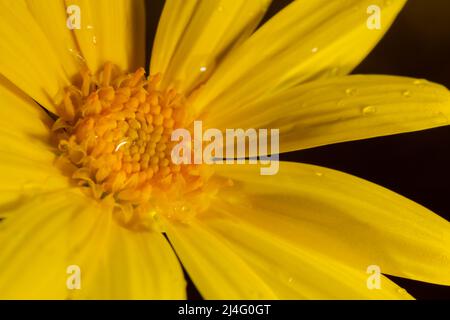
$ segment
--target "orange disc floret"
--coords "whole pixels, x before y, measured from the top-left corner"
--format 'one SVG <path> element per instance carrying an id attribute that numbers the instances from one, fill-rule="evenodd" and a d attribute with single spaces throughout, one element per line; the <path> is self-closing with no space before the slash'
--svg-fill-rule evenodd
<path id="1" fill-rule="evenodd" d="M 121 74 L 114 77 L 115 69 L 111 63 L 107 63 L 97 79 L 87 71 L 81 72 L 81 83 L 77 86 L 71 86 L 66 89 L 63 100 L 58 109 L 58 118 L 53 127 L 61 154 L 60 158 L 67 160 L 72 167 L 71 177 L 75 180 L 96 199 L 107 199 L 114 200 L 115 205 L 125 212 L 127 224 L 135 220 L 144 213 L 160 207 L 170 215 L 171 208 L 164 208 L 177 197 L 197 191 L 204 185 L 199 180 L 205 179 L 205 174 L 198 174 L 199 170 L 191 165 L 182 166 L 174 164 L 171 160 L 172 141 L 171 134 L 174 129 L 184 127 L 190 122 L 188 118 L 185 97 L 172 89 L 166 90 L 158 90 L 159 74 L 146 78 L 143 67 L 130 74 Z M 159 200 L 166 199 L 164 204 Z"/>

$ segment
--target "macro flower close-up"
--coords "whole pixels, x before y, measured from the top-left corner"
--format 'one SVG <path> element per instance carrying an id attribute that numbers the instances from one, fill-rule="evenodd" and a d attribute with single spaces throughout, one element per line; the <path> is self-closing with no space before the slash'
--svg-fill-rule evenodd
<path id="1" fill-rule="evenodd" d="M 155 1 L 131 0 L 0 0 L 0 299 L 188 299 L 187 282 L 191 282 L 203 299 L 415 299 L 388 276 L 398 277 L 450 287 L 450 222 L 408 198 L 364 179 L 329 168 L 296 162 L 279 161 L 280 154 L 333 144 L 435 128 L 450 124 L 450 93 L 446 86 L 423 79 L 391 75 L 350 74 L 381 40 L 403 8 L 407 0 L 294 0 L 274 15 L 265 19 L 271 0 L 166 0 L 154 35 L 148 33 L 148 20 Z"/>

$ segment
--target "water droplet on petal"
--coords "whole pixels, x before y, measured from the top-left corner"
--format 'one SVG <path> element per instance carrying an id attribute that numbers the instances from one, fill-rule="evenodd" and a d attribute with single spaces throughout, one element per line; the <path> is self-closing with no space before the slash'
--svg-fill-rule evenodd
<path id="1" fill-rule="evenodd" d="M 345 101 L 341 99 L 341 100 L 338 101 L 337 104 L 338 107 L 343 107 L 345 105 Z"/>
<path id="2" fill-rule="evenodd" d="M 411 97 L 411 92 L 408 90 L 406 90 L 402 92 L 402 95 L 407 98 Z"/>
<path id="3" fill-rule="evenodd" d="M 201 66 L 200 68 L 200 72 L 206 72 L 207 71 L 207 67 L 205 66 Z"/>
<path id="4" fill-rule="evenodd" d="M 322 177 L 323 175 L 323 173 L 321 172 L 315 172 L 315 175 L 319 177 Z"/>
<path id="5" fill-rule="evenodd" d="M 173 206 L 173 209 L 176 214 L 177 213 L 186 214 L 186 213 L 191 211 L 191 207 L 189 205 L 185 204 L 177 204 Z"/>
<path id="6" fill-rule="evenodd" d="M 425 86 L 428 82 L 427 80 L 423 79 L 417 79 L 413 81 L 413 84 L 417 86 Z"/>
<path id="7" fill-rule="evenodd" d="M 96 45 L 97 44 L 97 40 L 96 36 L 93 36 L 92 39 L 93 44 Z"/>
<path id="8" fill-rule="evenodd" d="M 313 53 L 317 53 L 319 49 L 317 48 L 319 47 L 315 47 L 311 49 L 312 54 Z"/>
<path id="9" fill-rule="evenodd" d="M 80 63 L 86 63 L 86 61 L 85 60 L 81 54 L 78 50 L 72 48 L 68 48 L 68 50 L 72 56 L 74 56 L 76 60 Z"/>
<path id="10" fill-rule="evenodd" d="M 340 69 L 337 67 L 333 68 L 330 70 L 330 75 L 334 76 L 338 75 Z"/>
<path id="11" fill-rule="evenodd" d="M 346 95 L 350 96 L 354 96 L 357 92 L 358 91 L 354 88 L 347 88 L 345 91 Z"/>
<path id="12" fill-rule="evenodd" d="M 362 107 L 362 112 L 364 115 L 368 115 L 376 113 L 377 111 L 376 107 L 372 106 L 367 106 L 363 108 Z"/>

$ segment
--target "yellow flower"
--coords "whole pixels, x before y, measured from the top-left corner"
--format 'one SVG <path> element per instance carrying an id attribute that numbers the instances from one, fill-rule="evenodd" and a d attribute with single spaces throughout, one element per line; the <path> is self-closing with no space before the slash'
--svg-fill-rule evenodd
<path id="1" fill-rule="evenodd" d="M 387 274 L 450 286 L 450 223 L 424 208 L 388 190 L 352 176 L 317 166 L 281 162 L 278 175 L 261 176 L 257 165 L 174 165 L 169 163 L 170 131 L 200 118 L 208 128 L 280 128 L 280 152 L 446 125 L 450 116 L 450 93 L 445 87 L 422 80 L 382 75 L 345 76 L 360 62 L 383 35 L 405 3 L 401 0 L 295 1 L 254 32 L 269 5 L 269 0 L 166 1 L 158 28 L 150 62 L 149 79 L 144 76 L 146 37 L 144 3 L 137 0 L 79 0 L 65 1 L 0 0 L 0 100 L 0 190 L 0 298 L 186 298 L 182 264 L 203 296 L 208 299 L 337 298 L 412 298 L 382 274 L 379 290 L 367 286 L 370 265 Z M 66 4 L 79 6 L 81 29 L 67 29 Z M 367 28 L 368 6 L 381 8 L 381 29 Z M 81 271 L 76 288 L 70 286 L 71 270 Z"/>

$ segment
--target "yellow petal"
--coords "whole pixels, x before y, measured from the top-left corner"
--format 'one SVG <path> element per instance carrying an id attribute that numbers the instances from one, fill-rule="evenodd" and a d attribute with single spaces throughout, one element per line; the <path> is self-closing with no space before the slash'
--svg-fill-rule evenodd
<path id="1" fill-rule="evenodd" d="M 0 253 L 0 262 L 2 266 L 0 273 L 0 298 L 5 299 L 64 299 L 72 296 L 74 292 L 68 288 L 67 283 L 72 272 L 69 266 L 76 266 L 80 268 L 81 274 L 80 281 L 82 289 L 85 284 L 85 279 L 90 277 L 90 268 L 85 266 L 90 264 L 100 251 L 102 240 L 107 234 L 99 225 L 108 225 L 103 221 L 97 222 L 108 215 L 101 215 L 90 207 L 91 202 L 83 195 L 75 191 L 65 190 L 31 197 L 24 202 L 10 207 L 2 207 L 1 212 L 8 211 L 7 218 L 0 223 L 0 242 L 2 249 Z M 92 253 L 90 257 L 85 255 L 88 249 Z"/>
<path id="2" fill-rule="evenodd" d="M 130 231 L 116 224 L 112 223 L 108 241 L 104 251 L 99 253 L 100 257 L 98 270 L 86 289 L 81 293 L 80 297 L 91 299 L 186 299 L 186 284 L 181 267 L 169 243 L 161 233 Z M 92 255 L 97 254 L 91 250 Z"/>
<path id="3" fill-rule="evenodd" d="M 210 208 L 207 217 L 203 217 L 184 226 L 179 224 L 172 225 L 168 230 L 168 236 L 187 271 L 204 298 L 209 299 L 368 299 L 390 299 L 411 298 L 385 277 L 382 278 L 382 290 L 368 290 L 367 285 L 367 275 L 364 270 L 358 270 L 320 253 L 312 251 L 297 244 L 292 244 L 275 235 L 255 227 L 238 218 L 241 212 L 228 212 L 228 208 L 219 201 Z"/>
<path id="4" fill-rule="evenodd" d="M 248 1 L 244 0 L 230 1 L 225 0 L 199 1 L 190 0 L 184 1 L 170 0 L 166 2 L 158 28 L 151 60 L 151 73 L 164 73 L 163 86 L 173 85 L 177 86 L 179 90 L 185 92 L 190 90 L 196 85 L 206 80 L 214 70 L 221 57 L 234 45 L 241 40 L 247 38 L 260 21 L 272 0 L 258 0 Z"/>
<path id="5" fill-rule="evenodd" d="M 202 295 L 207 299 L 272 299 L 276 298 L 275 294 L 259 275 L 246 264 L 242 257 L 228 247 L 223 241 L 200 224 L 193 223 L 187 226 L 179 224 L 168 224 L 167 229 L 167 234 L 180 260 Z"/>
<path id="6" fill-rule="evenodd" d="M 150 67 L 150 71 L 152 74 L 161 73 L 165 73 L 169 66 L 169 64 L 179 42 L 182 37 L 198 3 L 198 1 L 194 0 L 176 1 L 170 0 L 165 2 L 164 8 L 160 18 L 151 56 Z"/>
<path id="7" fill-rule="evenodd" d="M 79 6 L 81 14 L 81 29 L 74 29 L 75 36 L 82 53 L 91 71 L 96 72 L 101 68 L 105 62 L 110 61 L 119 66 L 122 70 L 133 71 L 140 67 L 145 65 L 144 57 L 145 53 L 145 15 L 144 4 L 142 0 L 128 1 L 130 0 L 66 0 L 66 6 L 73 5 Z"/>
<path id="8" fill-rule="evenodd" d="M 0 211 L 7 211 L 7 218 L 0 223 L 0 243 L 2 247 L 0 254 L 0 298 L 9 299 L 184 299 L 186 294 L 184 277 L 177 259 L 168 243 L 161 234 L 153 232 L 135 232 L 124 229 L 113 220 L 110 208 L 100 205 L 77 190 L 66 190 L 57 192 L 42 194 L 28 198 L 26 202 L 8 207 L 2 207 Z M 69 287 L 73 283 L 75 272 L 74 267 L 79 270 L 79 288 Z"/>
<path id="9" fill-rule="evenodd" d="M 272 289 L 280 299 L 407 299 L 411 298 L 405 291 L 380 274 L 380 289 L 369 289 L 367 284 L 369 276 L 364 269 L 358 269 L 341 262 L 321 253 L 313 251 L 309 248 L 305 248 L 300 244 L 288 243 L 275 234 L 270 234 L 263 229 L 255 227 L 250 223 L 246 223 L 232 217 L 240 214 L 232 212 L 231 219 L 226 209 L 219 207 L 216 212 L 223 214 L 223 218 L 211 218 L 205 222 L 204 227 L 212 230 L 213 234 L 220 239 L 244 260 Z M 229 266 L 234 267 L 231 260 Z M 243 276 L 241 282 L 246 281 Z"/>
<path id="10" fill-rule="evenodd" d="M 66 7 L 63 1 L 47 1 L 45 2 L 41 0 L 26 0 L 28 8 L 33 17 L 46 36 L 55 53 L 59 58 L 66 75 L 69 79 L 78 74 L 80 70 L 85 64 L 80 52 L 73 33 L 67 26 L 67 20 L 69 16 L 66 11 Z"/>
<path id="11" fill-rule="evenodd" d="M 197 110 L 214 108 L 221 109 L 239 108 L 266 95 L 286 89 L 300 83 L 320 78 L 347 74 L 364 58 L 387 30 L 404 4 L 405 0 L 386 1 L 382 0 L 357 0 L 341 1 L 311 0 L 293 2 L 252 35 L 246 42 L 228 55 L 198 96 L 195 106 Z M 381 30 L 372 30 L 367 27 L 367 21 L 370 17 L 367 7 L 375 5 L 380 8 L 382 21 Z"/>
<path id="12" fill-rule="evenodd" d="M 205 120 L 209 127 L 228 129 L 232 123 L 235 128 L 265 128 L 280 129 L 280 151 L 283 152 L 348 141 L 421 130 L 447 125 L 450 118 L 450 92 L 443 86 L 422 80 L 401 77 L 370 75 L 355 75 L 315 81 L 296 87 L 246 106 L 234 112 L 212 111 Z"/>
<path id="13" fill-rule="evenodd" d="M 0 73 L 2 74 L 17 86 L 50 111 L 55 112 L 54 100 L 60 92 L 61 88 L 68 85 L 69 81 L 61 63 L 60 59 L 47 38 L 31 14 L 26 4 L 23 0 L 15 1 L 0 1 L 0 36 L 2 40 L 0 43 Z"/>
<path id="14" fill-rule="evenodd" d="M 7 206 L 23 200 L 32 194 L 43 193 L 67 187 L 69 183 L 53 165 L 55 154 L 50 142 L 50 132 L 49 128 L 51 120 L 48 116 L 37 104 L 15 87 L 7 80 L 0 76 L 0 173 L 2 178 L 0 182 L 0 206 Z"/>
<path id="15" fill-rule="evenodd" d="M 375 265 L 379 266 L 382 273 L 422 281 L 445 285 L 450 285 L 450 223 L 423 207 L 393 192 L 361 179 L 329 169 L 310 165 L 281 162 L 279 174 L 272 176 L 260 176 L 258 167 L 250 165 L 218 166 L 218 173 L 233 180 L 235 187 L 218 195 L 222 201 L 222 206 L 218 202 L 215 207 L 225 207 L 234 218 L 258 227 L 275 236 L 279 237 L 293 245 L 315 252 L 326 255 L 358 270 L 367 270 L 368 266 Z"/>

